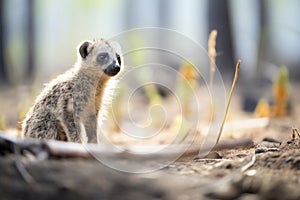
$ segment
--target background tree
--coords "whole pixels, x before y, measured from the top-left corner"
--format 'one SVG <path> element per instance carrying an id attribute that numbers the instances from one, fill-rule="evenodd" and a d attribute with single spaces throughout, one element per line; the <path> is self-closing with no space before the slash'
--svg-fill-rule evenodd
<path id="1" fill-rule="evenodd" d="M 232 44 L 232 36 L 230 28 L 229 14 L 228 7 L 228 0 L 209 0 L 208 3 L 208 31 L 207 36 L 210 32 L 213 28 L 214 29 L 218 30 L 218 37 L 216 45 L 216 49 L 219 54 L 217 58 L 216 63 L 219 68 L 218 68 L 221 72 L 223 74 L 233 75 L 234 65 L 233 59 Z"/>
<path id="2" fill-rule="evenodd" d="M 0 83 L 7 83 L 8 80 L 6 66 L 5 68 L 4 55 L 4 30 L 4 1 L 0 1 L 0 34 Z"/>

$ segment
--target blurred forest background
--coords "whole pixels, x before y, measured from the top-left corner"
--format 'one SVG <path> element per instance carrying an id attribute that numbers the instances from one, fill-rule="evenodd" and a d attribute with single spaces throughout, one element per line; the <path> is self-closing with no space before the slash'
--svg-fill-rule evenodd
<path id="1" fill-rule="evenodd" d="M 51 74 L 60 72 L 70 67 L 76 59 L 75 47 L 82 40 L 102 37 L 109 38 L 123 31 L 134 28 L 151 27 L 160 27 L 172 29 L 180 32 L 206 47 L 209 33 L 212 29 L 218 29 L 217 50 L 219 55 L 217 59 L 217 65 L 222 66 L 221 73 L 227 72 L 232 73 L 235 61 L 239 57 L 243 63 L 242 74 L 246 80 L 267 76 L 272 77 L 276 70 L 272 69 L 283 64 L 287 66 L 291 72 L 292 77 L 299 78 L 300 53 L 300 2 L 296 0 L 191 0 L 184 1 L 178 0 L 64 0 L 57 1 L 36 0 L 0 0 L 1 13 L 0 58 L 0 82 L 16 85 L 25 83 L 37 76 L 47 77 Z M 176 45 L 176 41 L 171 44 Z"/>
<path id="2" fill-rule="evenodd" d="M 31 85 L 34 81 L 38 80 L 40 84 L 48 81 L 54 76 L 64 71 L 74 64 L 76 57 L 76 47 L 81 40 L 97 38 L 110 38 L 122 32 L 132 28 L 155 27 L 167 28 L 180 32 L 198 43 L 206 49 L 209 34 L 212 29 L 218 29 L 218 34 L 216 50 L 218 54 L 217 65 L 222 74 L 232 79 L 235 63 L 238 58 L 242 59 L 241 82 L 247 87 L 258 87 L 257 83 L 272 79 L 281 65 L 286 65 L 293 80 L 299 80 L 300 74 L 300 23 L 300 1 L 295 0 L 159 0 L 34 0 L 0 0 L 1 13 L 0 18 L 1 23 L 0 40 L 0 73 L 1 91 L 5 88 L 14 88 L 25 85 Z M 156 38 L 160 41 L 171 39 L 162 35 Z M 181 45 L 179 41 L 172 41 L 170 45 Z M 187 49 L 188 52 L 194 49 Z"/>

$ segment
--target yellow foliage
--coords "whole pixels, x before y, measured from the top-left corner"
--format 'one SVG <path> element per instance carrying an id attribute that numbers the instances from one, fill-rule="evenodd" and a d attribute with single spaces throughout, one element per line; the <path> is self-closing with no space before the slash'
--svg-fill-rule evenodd
<path id="1" fill-rule="evenodd" d="M 273 111 L 273 116 L 276 117 L 285 116 L 287 113 L 286 108 L 287 110 L 288 96 L 288 85 L 289 87 L 288 78 L 288 71 L 286 67 L 284 66 L 283 65 L 280 69 L 278 74 L 273 84 L 273 93 L 274 103 L 272 113 Z"/>
<path id="2" fill-rule="evenodd" d="M 186 80 L 187 81 L 191 84 L 194 84 L 195 79 L 197 79 L 199 75 L 197 71 L 192 64 L 191 64 L 187 62 L 186 62 L 181 66 L 180 71 L 180 73 Z"/>
<path id="3" fill-rule="evenodd" d="M 274 103 L 271 107 L 265 99 L 261 99 L 258 103 L 255 110 L 255 115 L 258 117 L 277 117 L 286 116 L 287 112 L 287 106 L 289 94 L 288 93 L 289 84 L 288 77 L 288 71 L 286 67 L 282 66 L 280 69 L 278 74 L 274 80 L 273 85 L 273 99 Z"/>
<path id="4" fill-rule="evenodd" d="M 180 68 L 179 72 L 182 75 L 177 82 L 177 93 L 182 105 L 182 107 L 183 113 L 189 115 L 191 112 L 191 107 L 190 109 L 191 104 L 190 103 L 191 97 L 193 93 L 197 86 L 197 79 L 199 75 L 198 72 L 192 64 L 188 62 L 184 62 Z"/>
<path id="5" fill-rule="evenodd" d="M 2 113 L 0 116 L 0 130 L 6 130 L 6 124 L 5 117 Z"/>
<path id="6" fill-rule="evenodd" d="M 255 109 L 255 116 L 260 117 L 271 117 L 271 110 L 270 106 L 267 101 L 268 100 L 263 99 L 259 100 L 259 101 Z"/>

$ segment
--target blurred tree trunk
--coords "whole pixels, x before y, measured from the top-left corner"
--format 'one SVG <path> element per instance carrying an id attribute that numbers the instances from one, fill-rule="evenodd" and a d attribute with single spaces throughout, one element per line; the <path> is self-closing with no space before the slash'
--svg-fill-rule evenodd
<path id="1" fill-rule="evenodd" d="M 4 1 L 2 0 L 0 2 L 0 83 L 8 83 L 8 79 L 7 70 L 5 65 L 4 56 L 4 30 Z"/>
<path id="2" fill-rule="evenodd" d="M 218 36 L 216 46 L 217 53 L 219 53 L 219 56 L 217 56 L 216 63 L 219 68 L 218 68 L 222 74 L 227 74 L 232 76 L 235 65 L 234 67 L 233 59 L 232 42 L 229 18 L 228 4 L 228 0 L 209 0 L 208 3 L 208 29 L 209 33 L 208 34 L 210 33 L 212 29 L 216 29 L 218 32 Z"/>
<path id="3" fill-rule="evenodd" d="M 266 5 L 266 1 L 260 1 L 259 5 L 260 11 L 259 9 L 260 19 L 260 37 L 258 53 L 258 60 L 256 68 L 255 79 L 256 80 L 249 80 L 251 81 L 255 81 L 257 82 L 262 81 L 263 77 L 264 78 L 262 74 L 263 73 L 261 61 L 265 59 L 265 55 L 264 54 L 266 46 L 267 23 L 269 23 L 265 20 L 267 20 Z"/>
<path id="4" fill-rule="evenodd" d="M 35 19 L 34 10 L 34 0 L 27 0 L 27 10 L 26 8 L 27 16 L 27 39 L 26 43 L 27 49 L 27 56 L 28 56 L 26 69 L 25 74 L 25 79 L 31 79 L 33 76 L 34 71 L 35 67 L 34 56 L 35 58 L 35 32 L 34 17 Z"/>

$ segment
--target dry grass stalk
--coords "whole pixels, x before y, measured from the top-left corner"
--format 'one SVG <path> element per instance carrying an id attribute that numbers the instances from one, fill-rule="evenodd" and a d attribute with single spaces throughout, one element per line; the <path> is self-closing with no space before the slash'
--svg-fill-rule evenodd
<path id="1" fill-rule="evenodd" d="M 210 60 L 210 90 L 213 91 L 213 83 L 215 71 L 216 69 L 215 70 L 216 57 L 217 55 L 215 46 L 216 46 L 217 31 L 216 30 L 212 30 L 209 36 L 208 45 L 208 53 Z"/>
<path id="2" fill-rule="evenodd" d="M 242 61 L 238 60 L 236 66 L 235 73 L 232 85 L 230 92 L 229 97 L 226 108 L 224 116 L 221 127 L 219 131 L 218 136 L 216 143 L 216 144 L 218 143 L 222 133 L 226 119 L 226 118 L 228 114 L 230 104 L 232 97 L 233 92 L 236 84 L 236 80 L 237 82 L 240 66 L 240 62 Z"/>

